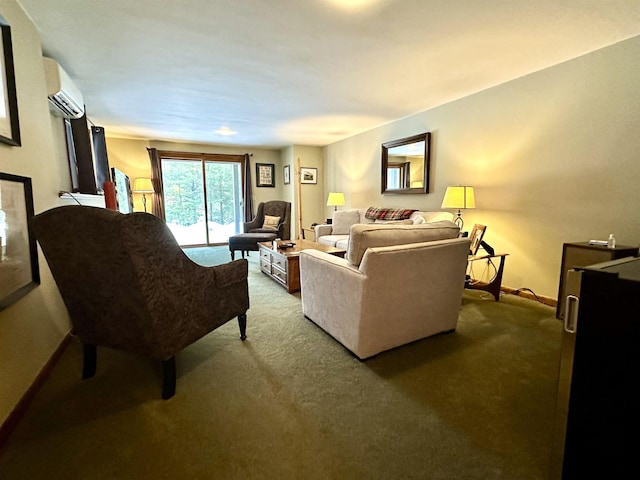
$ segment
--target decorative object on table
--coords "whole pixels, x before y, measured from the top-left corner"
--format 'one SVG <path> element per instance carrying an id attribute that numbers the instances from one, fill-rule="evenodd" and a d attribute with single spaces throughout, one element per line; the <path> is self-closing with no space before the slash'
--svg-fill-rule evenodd
<path id="1" fill-rule="evenodd" d="M 9 25 L 4 18 L 0 16 L 0 112 L 4 112 L 0 117 L 0 141 L 12 146 L 21 146 L 17 99 L 14 66 L 12 49 L 11 30 Z"/>
<path id="2" fill-rule="evenodd" d="M 474 188 L 471 186 L 461 186 L 448 186 L 445 193 L 441 207 L 444 209 L 457 209 L 457 216 L 454 221 L 459 227 L 462 232 L 464 224 L 461 209 L 475 209 L 475 201 Z"/>
<path id="3" fill-rule="evenodd" d="M 275 187 L 275 174 L 274 176 L 275 164 L 270 164 L 256 163 L 256 187 Z"/>
<path id="4" fill-rule="evenodd" d="M 301 167 L 300 172 L 300 184 L 317 184 L 317 168 Z"/>
<path id="5" fill-rule="evenodd" d="M 4 309 L 25 295 L 40 283 L 39 269 L 36 243 L 28 226 L 29 220 L 34 214 L 31 178 L 2 173 L 0 173 L 0 310 Z"/>
<path id="6" fill-rule="evenodd" d="M 471 243 L 470 250 L 470 255 L 476 255 L 481 244 L 484 234 L 486 230 L 486 226 L 478 224 L 475 224 L 471 233 L 470 239 Z"/>
<path id="7" fill-rule="evenodd" d="M 290 165 L 286 165 L 285 167 L 284 165 L 284 184 L 286 185 L 290 184 Z"/>
<path id="8" fill-rule="evenodd" d="M 344 206 L 345 202 L 344 193 L 338 192 L 330 192 L 328 196 L 327 205 L 328 206 L 334 206 L 334 211 L 337 211 L 337 206 Z"/>
<path id="9" fill-rule="evenodd" d="M 246 338 L 246 313 L 249 307 L 248 266 L 246 259 L 206 268 L 191 261 L 182 250 L 164 221 L 153 215 L 126 215 L 109 209 L 81 206 L 65 206 L 48 210 L 32 218 L 30 224 L 46 258 L 68 311 L 74 333 L 84 346 L 83 379 L 96 374 L 96 346 L 102 346 L 150 357 L 163 363 L 162 399 L 174 396 L 176 384 L 176 355 L 186 347 L 234 318 L 238 319 L 241 340 Z"/>
<path id="10" fill-rule="evenodd" d="M 151 179 L 147 178 L 137 178 L 134 180 L 133 193 L 137 193 L 142 194 L 142 198 L 144 210 L 145 214 L 147 211 L 147 204 L 146 193 L 154 193 L 153 185 L 152 184 Z"/>

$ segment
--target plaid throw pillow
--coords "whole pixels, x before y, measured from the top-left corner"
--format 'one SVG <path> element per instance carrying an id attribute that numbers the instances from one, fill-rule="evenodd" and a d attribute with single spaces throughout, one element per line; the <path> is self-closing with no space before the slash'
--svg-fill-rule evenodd
<path id="1" fill-rule="evenodd" d="M 365 218 L 375 220 L 401 220 L 408 219 L 415 210 L 416 209 L 397 209 L 378 207 L 369 207 L 365 214 Z"/>

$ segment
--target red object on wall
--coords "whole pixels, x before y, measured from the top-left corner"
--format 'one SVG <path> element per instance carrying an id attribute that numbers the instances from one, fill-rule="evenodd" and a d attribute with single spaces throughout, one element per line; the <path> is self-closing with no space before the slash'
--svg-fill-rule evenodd
<path id="1" fill-rule="evenodd" d="M 115 183 L 111 181 L 106 181 L 103 185 L 104 194 L 105 198 L 105 204 L 106 208 L 114 210 L 118 210 L 117 199 L 116 201 Z"/>

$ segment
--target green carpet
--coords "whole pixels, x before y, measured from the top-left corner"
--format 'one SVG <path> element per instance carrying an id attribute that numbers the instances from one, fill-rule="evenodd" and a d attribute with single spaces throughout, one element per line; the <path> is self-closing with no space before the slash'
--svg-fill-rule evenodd
<path id="1" fill-rule="evenodd" d="M 257 251 L 250 254 L 250 304 L 246 342 L 239 341 L 237 321 L 232 321 L 181 352 L 177 359 L 177 396 L 167 401 L 160 400 L 160 364 L 144 358 L 99 347 L 97 376 L 81 381 L 81 345 L 74 339 L 0 455 L 0 479 L 520 479 L 547 479 L 556 388 L 561 326 L 553 308 L 511 295 L 503 295 L 498 303 L 486 292 L 465 291 L 457 332 L 437 336 L 383 353 L 363 363 L 301 314 L 300 295 L 291 295 L 259 271 Z M 230 260 L 227 247 L 188 250 L 194 260 L 208 265 Z"/>

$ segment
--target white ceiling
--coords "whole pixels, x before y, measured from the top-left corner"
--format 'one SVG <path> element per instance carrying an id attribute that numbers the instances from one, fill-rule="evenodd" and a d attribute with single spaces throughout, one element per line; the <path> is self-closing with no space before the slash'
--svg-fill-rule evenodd
<path id="1" fill-rule="evenodd" d="M 105 127 L 109 135 L 248 146 L 324 145 L 530 73 L 640 34 L 640 0 L 164 0 L 121 0 L 99 1 L 75 0 L 18 0 L 40 29 L 44 55 L 57 59 L 83 93 L 90 121 Z M 228 137 L 213 132 L 223 126 L 238 132 Z"/>

